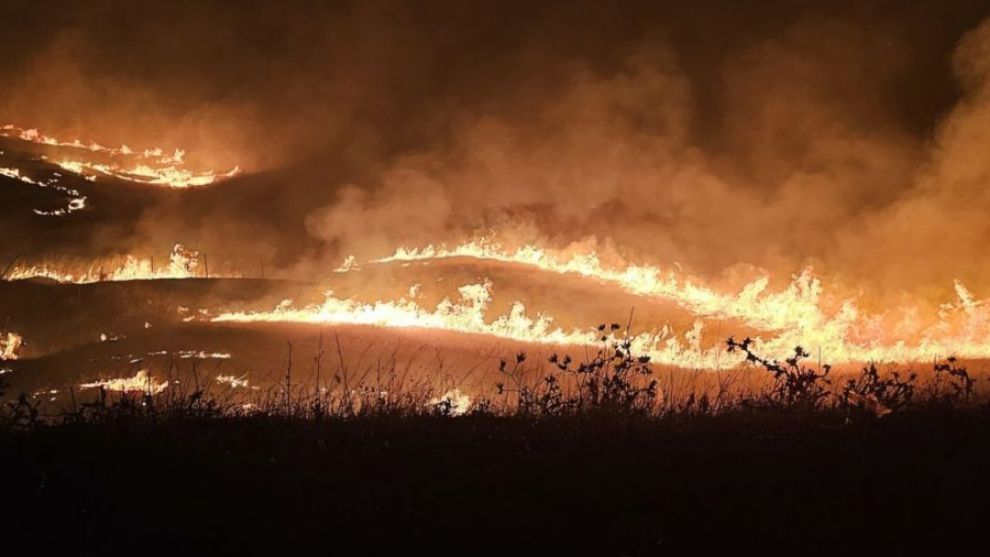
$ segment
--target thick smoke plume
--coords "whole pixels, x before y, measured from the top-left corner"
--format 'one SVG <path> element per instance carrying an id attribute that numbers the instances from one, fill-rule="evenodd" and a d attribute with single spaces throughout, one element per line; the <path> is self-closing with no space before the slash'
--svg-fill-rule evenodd
<path id="1" fill-rule="evenodd" d="M 9 7 L 0 24 L 6 68 L 0 77 L 0 119 L 109 144 L 184 146 L 192 163 L 216 167 L 239 165 L 252 174 L 180 202 L 166 201 L 147 210 L 134 229 L 133 244 L 183 240 L 221 251 L 249 250 L 285 269 L 326 270 L 344 255 L 381 256 L 402 245 L 457 241 L 480 231 L 494 231 L 503 241 L 577 245 L 631 260 L 683 265 L 700 275 L 730 277 L 760 266 L 785 277 L 806 265 L 847 285 L 875 291 L 951 289 L 953 277 L 978 284 L 990 278 L 981 260 L 990 235 L 986 181 L 990 176 L 990 26 L 981 3 L 839 2 L 816 8 L 802 2 L 598 3 L 550 2 L 296 2 L 182 2 L 153 5 L 102 1 Z M 237 242 L 248 232 L 258 241 L 248 248 Z"/>

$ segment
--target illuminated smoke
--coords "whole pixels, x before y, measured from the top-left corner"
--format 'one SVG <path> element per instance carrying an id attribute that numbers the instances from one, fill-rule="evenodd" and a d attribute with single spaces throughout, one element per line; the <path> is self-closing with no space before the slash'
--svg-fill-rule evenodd
<path id="1" fill-rule="evenodd" d="M 990 23 L 977 24 L 986 13 L 966 6 L 863 7 L 775 5 L 766 18 L 731 2 L 714 2 L 715 9 L 615 3 L 584 11 L 557 4 L 509 9 L 497 2 L 477 2 L 468 18 L 456 11 L 387 1 L 274 15 L 266 7 L 163 6 L 182 29 L 148 29 L 143 6 L 123 7 L 110 24 L 105 6 L 66 12 L 64 26 L 18 21 L 5 37 L 12 70 L 0 78 L 0 117 L 50 132 L 10 127 L 12 138 L 78 155 L 50 159 L 83 176 L 174 186 L 214 185 L 207 188 L 141 188 L 161 195 L 124 223 L 104 222 L 78 243 L 99 252 L 111 236 L 120 252 L 144 253 L 165 241 L 239 253 L 293 278 L 319 282 L 333 273 L 372 272 L 374 266 L 466 257 L 606 283 L 634 296 L 673 301 L 699 322 L 676 334 L 663 322 L 647 324 L 658 334 L 642 344 L 661 361 L 710 368 L 721 358 L 700 343 L 704 319 L 736 319 L 758 330 L 762 349 L 785 354 L 797 343 L 820 349 L 827 360 L 924 359 L 947 354 L 986 356 L 988 271 L 983 255 L 990 238 L 987 146 L 990 134 Z M 294 321 L 424 327 L 523 340 L 582 344 L 595 337 L 593 331 L 560 329 L 550 315 L 526 315 L 524 299 L 507 316 L 488 315 L 493 284 L 465 284 L 458 299 L 433 307 L 387 296 L 372 304 L 330 295 L 323 305 L 223 314 L 222 320 Z M 47 264 L 14 268 L 14 278 L 45 276 L 66 282 L 200 276 L 192 269 L 156 269 L 137 256 L 116 270 L 63 269 Z M 93 197 L 67 196 L 60 223 L 95 212 Z M 105 147 L 125 143 L 183 145 L 188 151 Z M 4 175 L 38 186 L 28 170 L 9 166 Z M 501 245 L 464 242 L 479 234 L 499 238 Z M 10 245 L 28 245 L 29 238 L 10 238 Z"/>

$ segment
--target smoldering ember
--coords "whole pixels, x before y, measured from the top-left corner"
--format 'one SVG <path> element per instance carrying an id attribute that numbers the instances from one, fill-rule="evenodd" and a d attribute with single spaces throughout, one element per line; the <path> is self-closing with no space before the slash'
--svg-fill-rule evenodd
<path id="1" fill-rule="evenodd" d="M 974 0 L 678 1 L 205 0 L 169 2 L 0 0 L 0 474 L 7 495 L 0 526 L 3 554 L 327 555 L 440 554 L 648 555 L 765 553 L 946 554 L 983 546 L 990 483 L 982 478 L 990 447 L 990 2 Z"/>

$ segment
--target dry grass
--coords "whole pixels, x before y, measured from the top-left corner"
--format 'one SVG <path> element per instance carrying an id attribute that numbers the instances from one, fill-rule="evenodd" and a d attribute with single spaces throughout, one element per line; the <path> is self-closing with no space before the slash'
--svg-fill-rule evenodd
<path id="1" fill-rule="evenodd" d="M 7 402 L 0 413 L 0 426 L 15 429 L 29 429 L 51 424 L 145 419 L 154 420 L 220 418 L 358 419 L 371 416 L 410 417 L 432 416 L 453 417 L 476 415 L 535 419 L 589 415 L 633 415 L 654 419 L 767 410 L 829 414 L 840 413 L 851 419 L 882 418 L 890 414 L 939 408 L 965 410 L 986 407 L 988 402 L 976 389 L 977 381 L 954 357 L 934 364 L 927 375 L 890 369 L 882 372 L 872 363 L 856 373 L 835 374 L 829 365 L 805 365 L 809 354 L 799 346 L 783 362 L 753 353 L 751 340 L 727 339 L 728 350 L 745 354 L 745 365 L 718 372 L 655 370 L 648 356 L 635 355 L 619 324 L 599 326 L 601 346 L 578 361 L 567 355 L 553 354 L 545 361 L 532 362 L 524 352 L 502 360 L 497 369 L 500 379 L 488 393 L 476 394 L 470 402 L 457 391 L 460 381 L 441 372 L 429 378 L 413 377 L 408 367 L 393 361 L 356 371 L 346 366 L 338 337 L 327 350 L 322 336 L 306 374 L 293 369 L 293 346 L 288 343 L 284 376 L 274 387 L 250 389 L 218 384 L 215 373 L 204 373 L 195 359 L 181 370 L 178 360 L 169 360 L 166 372 L 167 389 L 154 393 L 150 382 L 145 392 L 112 392 L 102 387 L 93 393 L 70 391 L 70 407 L 47 412 L 33 398 L 23 395 Z"/>

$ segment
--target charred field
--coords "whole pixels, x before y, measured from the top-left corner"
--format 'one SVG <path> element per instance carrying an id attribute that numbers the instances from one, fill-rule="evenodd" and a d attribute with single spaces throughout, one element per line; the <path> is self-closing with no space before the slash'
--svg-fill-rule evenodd
<path id="1" fill-rule="evenodd" d="M 702 554 L 951 554 L 986 545 L 990 411 L 990 162 L 990 8 L 981 0 L 769 2 L 353 1 L 146 3 L 0 0 L 0 384 L 0 551 L 5 555 L 246 555 L 517 554 L 620 556 Z"/>

